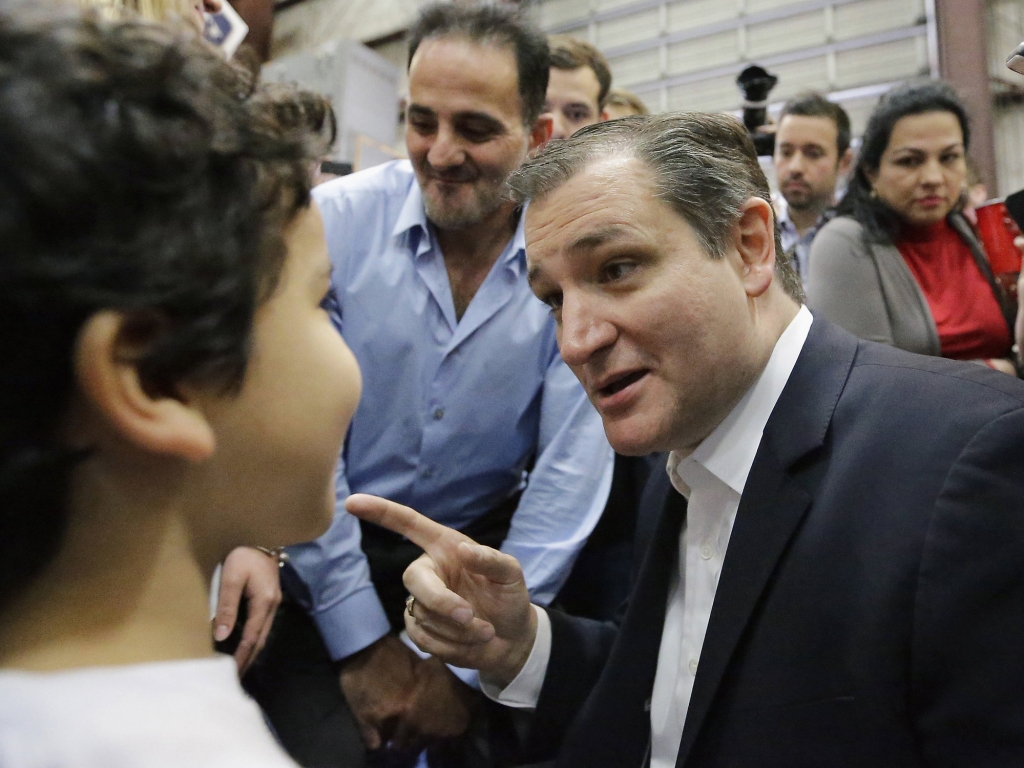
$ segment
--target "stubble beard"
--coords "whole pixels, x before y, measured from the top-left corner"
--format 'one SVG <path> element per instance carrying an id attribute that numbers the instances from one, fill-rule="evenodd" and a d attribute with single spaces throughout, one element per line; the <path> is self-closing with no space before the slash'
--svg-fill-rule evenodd
<path id="1" fill-rule="evenodd" d="M 483 184 L 474 184 L 470 191 L 469 200 L 461 205 L 455 195 L 449 196 L 439 193 L 426 192 L 423 196 L 424 207 L 428 218 L 438 229 L 455 231 L 469 229 L 481 223 L 498 210 L 507 202 L 506 189 L 506 182 L 503 178 L 499 183 L 489 179 Z"/>

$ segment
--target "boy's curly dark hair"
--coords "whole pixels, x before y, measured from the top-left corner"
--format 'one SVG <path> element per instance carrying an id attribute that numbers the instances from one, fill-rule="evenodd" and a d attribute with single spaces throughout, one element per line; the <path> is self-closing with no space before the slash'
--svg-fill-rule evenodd
<path id="1" fill-rule="evenodd" d="M 82 456 L 63 447 L 57 435 L 74 390 L 72 351 L 83 323 L 100 309 L 122 310 L 147 341 L 136 362 L 147 388 L 171 393 L 184 380 L 233 391 L 244 378 L 255 309 L 274 289 L 285 255 L 283 229 L 309 199 L 312 165 L 333 142 L 336 122 L 328 102 L 313 94 L 255 84 L 250 73 L 223 60 L 188 30 L 136 20 L 111 21 L 55 3 L 0 0 L 0 604 L 26 585 L 58 551 L 65 526 L 67 485 L 71 469 Z"/>

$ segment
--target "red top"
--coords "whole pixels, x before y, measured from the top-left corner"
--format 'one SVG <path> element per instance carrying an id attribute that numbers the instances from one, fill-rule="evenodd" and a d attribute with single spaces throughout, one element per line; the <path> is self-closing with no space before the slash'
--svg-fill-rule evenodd
<path id="1" fill-rule="evenodd" d="M 905 231 L 897 246 L 911 272 L 924 293 L 938 331 L 942 356 L 955 359 L 1007 358 L 1012 341 L 1009 329 L 993 291 L 974 259 L 968 246 L 944 219 L 933 225 Z"/>

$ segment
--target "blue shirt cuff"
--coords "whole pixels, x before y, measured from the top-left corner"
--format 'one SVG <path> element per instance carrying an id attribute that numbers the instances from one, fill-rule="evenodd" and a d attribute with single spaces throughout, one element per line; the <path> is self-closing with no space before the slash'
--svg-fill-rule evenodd
<path id="1" fill-rule="evenodd" d="M 312 614 L 332 660 L 338 661 L 364 649 L 390 632 L 390 624 L 373 587 L 357 591 L 326 609 Z"/>

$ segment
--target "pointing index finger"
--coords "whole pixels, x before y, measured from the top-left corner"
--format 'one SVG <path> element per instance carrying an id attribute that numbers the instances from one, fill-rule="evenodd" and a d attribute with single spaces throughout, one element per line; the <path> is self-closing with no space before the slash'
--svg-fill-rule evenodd
<path id="1" fill-rule="evenodd" d="M 361 519 L 378 525 L 404 536 L 421 548 L 426 550 L 446 533 L 451 533 L 452 530 L 429 519 L 411 508 L 380 497 L 367 494 L 353 494 L 346 499 L 345 507 L 348 512 Z"/>

